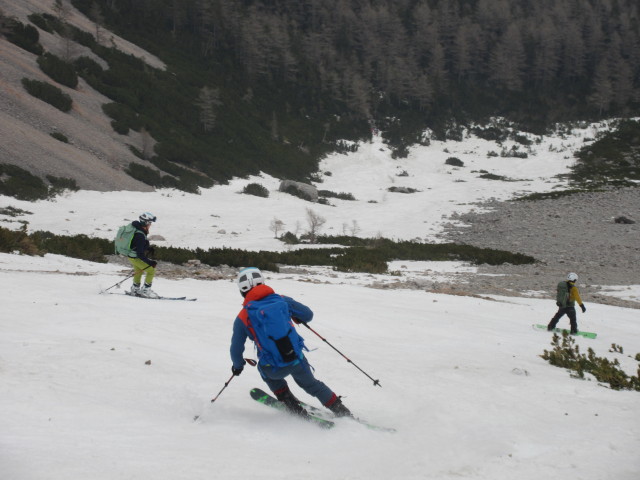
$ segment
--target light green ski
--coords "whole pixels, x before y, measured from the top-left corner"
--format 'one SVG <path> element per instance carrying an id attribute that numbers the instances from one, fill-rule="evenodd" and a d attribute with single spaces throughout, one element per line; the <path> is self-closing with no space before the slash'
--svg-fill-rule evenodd
<path id="1" fill-rule="evenodd" d="M 597 333 L 581 331 L 579 331 L 574 335 L 582 336 L 588 338 L 595 339 L 597 335 Z M 570 331 L 565 329 L 558 328 L 554 328 L 553 332 L 560 333 L 567 332 L 565 333 L 570 333 Z M 534 327 L 540 329 L 547 330 L 547 325 L 535 324 Z"/>

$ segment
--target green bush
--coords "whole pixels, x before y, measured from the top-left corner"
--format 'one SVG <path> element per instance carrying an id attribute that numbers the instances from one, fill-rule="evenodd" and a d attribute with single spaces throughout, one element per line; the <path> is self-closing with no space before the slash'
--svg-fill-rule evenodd
<path id="1" fill-rule="evenodd" d="M 508 178 L 504 176 L 491 173 L 483 173 L 478 177 L 481 178 L 491 180 L 505 181 L 509 181 L 509 179 Z"/>
<path id="2" fill-rule="evenodd" d="M 13 197 L 22 200 L 32 201 L 45 199 L 49 197 L 49 189 L 43 180 L 27 171 L 17 166 L 9 164 L 0 164 L 0 194 Z"/>
<path id="3" fill-rule="evenodd" d="M 29 14 L 27 18 L 34 24 L 41 29 L 49 33 L 53 33 L 54 31 L 45 17 L 41 14 L 33 13 L 35 14 Z"/>
<path id="4" fill-rule="evenodd" d="M 368 239 L 346 237 L 318 237 L 319 242 L 344 245 L 347 247 L 317 248 L 302 249 L 287 252 L 249 251 L 227 248 L 197 249 L 193 250 L 173 247 L 156 247 L 156 259 L 182 265 L 188 260 L 195 259 L 212 266 L 223 265 L 238 267 L 252 265 L 272 271 L 278 271 L 278 265 L 305 265 L 328 266 L 338 271 L 348 272 L 385 273 L 387 269 L 387 262 L 391 260 L 459 260 L 495 264 L 509 262 L 514 264 L 531 263 L 535 259 L 518 254 L 453 244 L 419 244 L 411 242 L 394 242 L 384 238 Z M 100 262 L 104 261 L 103 256 L 113 253 L 113 241 L 85 236 L 60 236 L 47 232 L 36 232 L 29 237 L 37 250 Z M 288 231 L 283 237 L 284 242 L 298 243 L 297 237 Z M 15 249 L 16 240 L 12 237 L 4 240 L 11 248 Z"/>
<path id="5" fill-rule="evenodd" d="M 243 188 L 243 193 L 260 197 L 266 198 L 269 196 L 269 192 L 267 188 L 260 184 L 256 183 L 250 183 Z"/>
<path id="6" fill-rule="evenodd" d="M 85 235 L 67 236 L 60 236 L 47 232 L 38 231 L 30 235 L 26 233 L 26 225 L 16 232 L 0 226 L 0 252 L 12 252 L 16 251 L 29 255 L 42 255 L 46 253 L 52 253 L 102 263 L 106 262 L 105 255 L 113 254 L 113 241 L 89 237 Z"/>
<path id="7" fill-rule="evenodd" d="M 554 191 L 550 192 L 534 193 L 525 195 L 521 197 L 515 198 L 516 201 L 534 201 L 548 199 L 556 199 L 571 196 L 577 194 L 588 192 L 592 192 L 603 191 L 602 189 L 592 188 L 584 188 L 582 189 L 571 189 Z"/>
<path id="8" fill-rule="evenodd" d="M 42 251 L 95 262 L 106 263 L 107 259 L 104 256 L 112 254 L 114 250 L 113 241 L 104 239 L 90 237 L 86 235 L 64 236 L 55 235 L 49 232 L 37 231 L 30 235 L 31 238 L 38 248 Z"/>
<path id="9" fill-rule="evenodd" d="M 26 232 L 26 225 L 23 225 L 20 230 L 16 231 L 10 230 L 0 226 L 0 252 L 9 253 L 17 251 L 23 254 L 30 255 L 41 255 L 42 253 Z"/>
<path id="10" fill-rule="evenodd" d="M 286 244 L 292 245 L 300 243 L 299 239 L 296 235 L 289 231 L 288 231 L 279 238 Z"/>
<path id="11" fill-rule="evenodd" d="M 121 135 L 127 135 L 129 132 L 129 127 L 128 125 L 118 121 L 111 121 L 111 125 L 114 131 L 117 133 Z"/>
<path id="12" fill-rule="evenodd" d="M 191 193 L 199 193 L 199 188 L 210 188 L 214 184 L 213 180 L 203 174 L 182 167 L 161 157 L 154 157 L 149 160 L 158 168 L 168 173 L 174 177 L 167 176 L 163 178 L 163 186 L 167 188 L 176 188 Z M 175 183 L 169 183 L 173 181 Z"/>
<path id="13" fill-rule="evenodd" d="M 74 66 L 79 75 L 83 77 L 91 79 L 93 77 L 99 77 L 103 72 L 103 68 L 97 62 L 90 58 L 85 56 L 81 56 L 74 61 Z"/>
<path id="14" fill-rule="evenodd" d="M 12 217 L 15 217 L 23 215 L 30 215 L 34 213 L 32 212 L 26 211 L 15 207 L 9 206 L 2 208 L 0 206 L 0 214 Z"/>
<path id="15" fill-rule="evenodd" d="M 409 194 L 419 192 L 419 190 L 414 188 L 408 187 L 399 187 L 393 186 L 388 188 L 387 187 L 387 191 L 394 193 L 398 193 Z"/>
<path id="16" fill-rule="evenodd" d="M 163 187 L 163 177 L 158 171 L 144 165 L 138 164 L 140 163 L 131 162 L 127 168 L 125 169 L 125 173 L 138 180 L 148 185 L 155 187 Z"/>
<path id="17" fill-rule="evenodd" d="M 39 43 L 39 34 L 37 29 L 31 25 L 25 25 L 14 18 L 4 18 L 5 29 L 7 30 L 6 35 L 7 40 L 25 50 L 40 56 L 44 52 L 43 48 Z"/>
<path id="18" fill-rule="evenodd" d="M 341 193 L 336 193 L 331 191 L 325 190 L 319 190 L 317 194 L 321 197 L 328 198 L 336 198 L 349 201 L 354 201 L 356 200 L 353 194 L 349 193 L 339 192 Z"/>
<path id="19" fill-rule="evenodd" d="M 70 88 L 76 88 L 78 83 L 78 77 L 75 71 L 74 66 L 64 61 L 51 53 L 46 53 L 38 58 L 37 61 L 42 71 L 55 81 Z"/>
<path id="20" fill-rule="evenodd" d="M 122 134 L 128 133 L 129 128 L 136 131 L 139 131 L 141 127 L 139 116 L 130 108 L 120 103 L 108 103 L 102 105 L 102 109 L 109 117 L 113 119 L 112 125 L 117 132 Z M 113 123 L 117 124 L 120 130 L 116 129 Z M 126 130 L 124 133 L 121 130 Z"/>
<path id="21" fill-rule="evenodd" d="M 597 357 L 593 349 L 589 348 L 587 354 L 580 353 L 579 345 L 575 345 L 575 339 L 565 331 L 561 337 L 554 333 L 551 345 L 554 347 L 551 351 L 545 350 L 541 357 L 546 360 L 552 365 L 568 369 L 574 372 L 577 378 L 585 379 L 585 373 L 591 374 L 600 382 L 607 383 L 614 390 L 631 390 L 640 391 L 640 365 L 637 376 L 629 375 L 622 370 L 617 359 L 612 360 L 602 357 Z M 617 351 L 622 354 L 621 346 Z"/>
<path id="22" fill-rule="evenodd" d="M 458 158 L 456 157 L 450 157 L 445 160 L 445 164 L 458 167 L 462 167 L 464 166 L 464 162 Z"/>
<path id="23" fill-rule="evenodd" d="M 22 83 L 27 92 L 33 96 L 50 104 L 56 108 L 64 112 L 68 112 L 72 106 L 72 101 L 71 97 L 63 92 L 58 88 L 45 82 L 23 78 Z"/>
<path id="24" fill-rule="evenodd" d="M 58 177 L 50 175 L 45 176 L 51 185 L 49 189 L 49 196 L 53 196 L 58 195 L 62 193 L 66 190 L 73 191 L 78 191 L 79 189 L 75 180 L 74 179 Z"/>
<path id="25" fill-rule="evenodd" d="M 63 134 L 59 132 L 53 132 L 49 135 L 54 138 L 64 143 L 69 143 L 69 139 Z"/>
<path id="26" fill-rule="evenodd" d="M 579 185 L 587 183 L 591 185 L 637 186 L 636 182 L 640 180 L 640 122 L 633 120 L 626 120 L 620 122 L 614 130 L 605 133 L 591 145 L 583 147 L 576 155 L 578 159 L 569 177 L 572 183 Z"/>
<path id="27" fill-rule="evenodd" d="M 47 175 L 47 179 L 51 185 L 49 186 L 40 178 L 17 166 L 9 164 L 0 164 L 0 194 L 13 197 L 22 200 L 32 201 L 45 199 L 53 197 L 61 193 L 65 190 L 77 191 L 79 189 L 74 179 L 67 178 L 63 178 Z"/>

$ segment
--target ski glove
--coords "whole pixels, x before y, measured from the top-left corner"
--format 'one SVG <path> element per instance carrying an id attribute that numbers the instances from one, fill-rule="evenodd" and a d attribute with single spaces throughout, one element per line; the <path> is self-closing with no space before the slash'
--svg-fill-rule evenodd
<path id="1" fill-rule="evenodd" d="M 157 265 L 157 261 L 151 260 L 150 259 L 149 265 L 153 268 L 155 268 Z"/>
<path id="2" fill-rule="evenodd" d="M 234 368 L 236 367 L 232 366 L 231 370 L 234 376 L 239 376 L 242 372 L 244 368 L 244 366 L 239 368 Z"/>
<path id="3" fill-rule="evenodd" d="M 586 311 L 586 308 L 584 304 L 580 305 L 580 307 L 583 313 L 587 312 Z"/>
<path id="4" fill-rule="evenodd" d="M 292 317 L 293 322 L 297 324 L 302 324 L 307 323 L 295 317 Z"/>

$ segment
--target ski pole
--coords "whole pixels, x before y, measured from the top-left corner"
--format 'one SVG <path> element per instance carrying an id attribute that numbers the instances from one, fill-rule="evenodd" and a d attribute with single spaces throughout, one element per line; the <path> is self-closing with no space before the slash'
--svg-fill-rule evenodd
<path id="1" fill-rule="evenodd" d="M 232 380 L 235 376 L 235 374 L 232 374 L 232 375 L 227 382 L 226 381 L 223 387 L 218 393 L 211 401 L 211 403 L 214 403 L 221 394 Z"/>
<path id="2" fill-rule="evenodd" d="M 232 375 L 227 382 L 226 381 L 223 387 L 218 393 L 211 401 L 211 403 L 214 403 L 226 388 L 236 375 L 232 373 Z M 245 358 L 245 360 L 248 364 L 252 366 L 256 366 L 256 364 L 255 360 L 251 359 Z"/>
<path id="3" fill-rule="evenodd" d="M 109 290 L 114 287 L 118 286 L 128 279 L 135 275 L 135 271 L 131 273 L 126 277 L 122 280 L 108 288 L 101 291 L 100 294 L 107 292 Z M 150 267 L 150 265 L 148 265 L 148 266 L 141 270 L 143 270 L 143 271 Z"/>
<path id="4" fill-rule="evenodd" d="M 301 323 L 319 337 L 323 341 L 344 358 L 356 368 L 371 380 L 373 381 L 373 385 L 376 386 L 376 385 L 381 387 L 379 380 L 374 379 L 368 374 L 364 371 L 345 355 L 330 343 L 328 341 L 312 328 L 307 325 L 307 323 L 301 322 Z"/>

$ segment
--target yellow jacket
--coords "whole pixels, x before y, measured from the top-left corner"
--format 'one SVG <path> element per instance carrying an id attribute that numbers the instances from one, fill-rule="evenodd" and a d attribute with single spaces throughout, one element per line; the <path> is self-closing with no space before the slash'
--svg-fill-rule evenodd
<path id="1" fill-rule="evenodd" d="M 582 305 L 583 303 L 576 285 L 570 283 L 568 306 L 575 306 L 575 302 L 577 301 L 579 305 Z"/>

